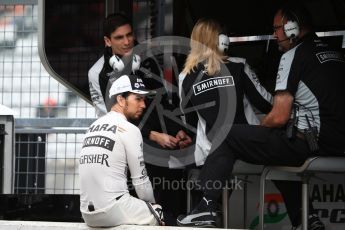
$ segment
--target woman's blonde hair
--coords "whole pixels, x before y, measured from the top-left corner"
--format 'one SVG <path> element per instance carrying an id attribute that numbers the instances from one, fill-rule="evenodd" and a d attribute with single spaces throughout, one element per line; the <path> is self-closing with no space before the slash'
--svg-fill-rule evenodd
<path id="1" fill-rule="evenodd" d="M 221 26 L 215 20 L 202 18 L 198 20 L 194 27 L 192 31 L 190 44 L 191 46 L 191 50 L 187 58 L 186 62 L 184 66 L 183 73 L 188 74 L 201 62 L 205 64 L 205 69 L 209 75 L 213 75 L 220 71 L 220 66 L 223 61 L 225 57 L 218 49 L 218 38 L 221 31 Z"/>

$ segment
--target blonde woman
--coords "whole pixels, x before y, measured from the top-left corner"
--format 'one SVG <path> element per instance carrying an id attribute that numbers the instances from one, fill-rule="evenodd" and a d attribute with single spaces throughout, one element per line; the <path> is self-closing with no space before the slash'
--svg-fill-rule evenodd
<path id="1" fill-rule="evenodd" d="M 179 82 L 181 103 L 180 102 L 181 109 L 184 113 L 187 123 L 186 127 L 193 131 L 193 126 L 197 126 L 196 131 L 196 139 L 194 155 L 196 165 L 200 166 L 209 162 L 213 165 L 213 159 L 220 152 L 228 151 L 225 141 L 228 134 L 231 129 L 232 124 L 259 124 L 259 120 L 256 117 L 251 104 L 253 104 L 261 111 L 265 113 L 270 111 L 271 107 L 272 96 L 260 85 L 256 76 L 244 59 L 240 58 L 231 58 L 225 55 L 222 49 L 223 41 L 222 28 L 215 20 L 209 19 L 200 19 L 195 25 L 192 31 L 191 38 L 191 50 L 188 56 L 183 70 L 180 76 Z M 189 216 L 179 216 L 177 223 L 182 226 L 195 225 L 209 227 L 215 227 L 216 209 L 216 205 L 213 200 L 204 198 Z M 203 169 L 200 178 L 200 184 L 203 189 L 206 187 L 206 180 L 219 180 L 223 182 L 230 175 L 231 171 L 229 168 L 229 175 L 222 175 L 223 178 L 219 178 L 217 173 L 214 178 L 211 171 L 206 174 Z M 228 161 L 215 165 L 215 167 L 226 168 L 232 167 L 231 165 L 227 165 Z M 214 191 L 210 187 L 211 193 L 218 193 L 218 191 Z"/>

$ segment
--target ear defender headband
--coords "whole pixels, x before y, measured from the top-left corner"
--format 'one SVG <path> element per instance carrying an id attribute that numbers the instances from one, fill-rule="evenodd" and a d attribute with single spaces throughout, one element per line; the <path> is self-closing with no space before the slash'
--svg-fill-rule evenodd
<path id="1" fill-rule="evenodd" d="M 113 55 L 109 60 L 109 64 L 113 69 L 116 72 L 121 72 L 124 68 L 125 67 L 124 63 L 121 59 L 121 58 L 116 55 Z M 139 55 L 134 54 L 133 56 L 132 63 L 132 70 L 133 72 L 139 69 L 140 67 L 141 59 Z"/>
<path id="2" fill-rule="evenodd" d="M 298 37 L 299 33 L 300 33 L 299 22 L 297 15 L 296 15 L 292 12 L 289 13 L 295 18 L 295 20 L 291 19 L 288 20 L 283 26 L 284 32 L 287 38 L 292 39 Z M 282 24 L 285 16 L 285 14 L 284 13 L 284 16 L 282 18 Z"/>
<path id="3" fill-rule="evenodd" d="M 230 42 L 230 40 L 228 36 L 222 33 L 220 35 L 219 33 L 218 40 L 218 50 L 223 53 L 226 53 L 227 49 L 228 50 Z"/>

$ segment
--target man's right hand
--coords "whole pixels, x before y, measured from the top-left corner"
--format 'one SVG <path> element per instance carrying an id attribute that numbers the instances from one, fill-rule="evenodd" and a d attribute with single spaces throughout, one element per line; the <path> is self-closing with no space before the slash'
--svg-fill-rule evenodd
<path id="1" fill-rule="evenodd" d="M 192 139 L 182 130 L 180 130 L 176 135 L 176 137 L 179 141 L 179 147 L 182 149 L 187 147 L 192 143 Z"/>
<path id="2" fill-rule="evenodd" d="M 150 140 L 154 141 L 158 144 L 163 148 L 168 148 L 172 149 L 176 148 L 176 147 L 179 142 L 180 141 L 176 138 L 172 136 L 167 134 L 154 131 L 151 131 L 149 137 Z"/>
<path id="3" fill-rule="evenodd" d="M 161 205 L 147 202 L 146 203 L 149 209 L 159 224 L 161 226 L 165 226 L 163 210 Z"/>

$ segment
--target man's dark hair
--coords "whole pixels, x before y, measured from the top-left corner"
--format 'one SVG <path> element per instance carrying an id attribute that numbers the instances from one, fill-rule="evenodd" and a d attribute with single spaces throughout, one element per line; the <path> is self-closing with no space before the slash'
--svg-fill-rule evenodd
<path id="1" fill-rule="evenodd" d="M 107 111 L 110 111 L 112 107 L 113 106 L 118 102 L 117 100 L 117 96 L 120 95 L 126 99 L 127 99 L 127 98 L 130 94 L 130 92 L 125 92 L 123 93 L 114 95 L 109 98 L 110 99 L 106 101 L 106 107 Z"/>
<path id="2" fill-rule="evenodd" d="M 111 35 L 117 28 L 127 24 L 131 26 L 132 28 L 132 23 L 131 21 L 125 14 L 121 13 L 116 13 L 106 16 L 108 17 L 104 20 L 103 27 L 103 35 L 109 38 L 110 38 Z"/>
<path id="3" fill-rule="evenodd" d="M 121 94 L 122 97 L 126 99 L 127 99 L 127 97 L 132 93 L 130 92 L 125 92 Z"/>
<path id="4" fill-rule="evenodd" d="M 305 29 L 312 30 L 313 28 L 312 18 L 309 11 L 307 9 L 302 3 L 295 1 L 288 1 L 287 3 L 280 8 L 282 15 L 288 20 L 296 21 L 298 23 L 299 27 Z"/>
<path id="5" fill-rule="evenodd" d="M 110 99 L 111 104 L 113 105 L 117 103 L 117 96 L 119 96 L 119 95 L 126 99 L 128 98 L 128 96 L 132 93 L 130 92 L 125 92 L 123 93 L 117 94 L 112 96 Z"/>

